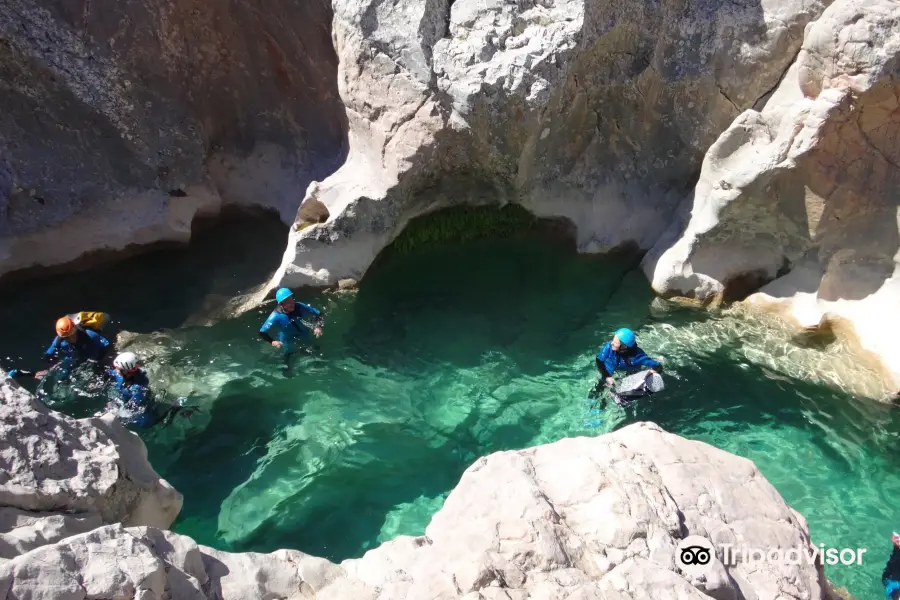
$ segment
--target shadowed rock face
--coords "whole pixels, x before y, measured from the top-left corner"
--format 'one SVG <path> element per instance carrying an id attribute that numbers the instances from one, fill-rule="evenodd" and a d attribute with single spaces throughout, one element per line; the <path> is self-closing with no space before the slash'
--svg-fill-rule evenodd
<path id="1" fill-rule="evenodd" d="M 336 86 L 337 61 L 331 41 L 331 6 L 324 0 L 277 0 L 273 3 L 178 0 L 150 4 L 136 0 L 97 4 L 91 0 L 1 0 L 0 5 L 0 274 L 27 266 L 65 263 L 88 251 L 170 239 L 186 240 L 194 214 L 217 212 L 222 203 L 251 204 L 275 209 L 290 223 L 309 181 L 331 173 L 345 153 L 345 118 Z"/>

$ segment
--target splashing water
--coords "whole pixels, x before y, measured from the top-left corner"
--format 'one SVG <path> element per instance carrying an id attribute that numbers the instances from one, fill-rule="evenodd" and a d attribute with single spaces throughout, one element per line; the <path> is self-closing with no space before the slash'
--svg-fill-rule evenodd
<path id="1" fill-rule="evenodd" d="M 675 433 L 712 444 L 753 460 L 789 503 L 808 519 L 814 542 L 836 547 L 869 548 L 862 566 L 826 566 L 827 575 L 859 598 L 880 594 L 880 572 L 890 551 L 890 532 L 896 528 L 892 501 L 900 490 L 897 443 L 900 424 L 895 408 L 863 397 L 881 395 L 876 378 L 840 343 L 805 348 L 776 322 L 738 309 L 714 313 L 681 308 L 654 299 L 633 259 L 580 256 L 536 240 L 518 239 L 429 248 L 383 262 L 364 279 L 357 294 L 300 297 L 325 309 L 329 320 L 316 352 L 299 357 L 292 378 L 282 377 L 279 353 L 257 339 L 256 332 L 271 306 L 214 326 L 162 330 L 136 336 L 128 348 L 146 356 L 152 380 L 172 396 L 191 396 L 206 409 L 178 426 L 146 433 L 151 460 L 158 471 L 186 496 L 175 530 L 222 549 L 262 551 L 288 547 L 337 560 L 355 556 L 400 534 L 420 534 L 464 471 L 476 458 L 495 451 L 551 442 L 567 436 L 599 435 L 636 420 L 650 420 Z M 597 378 L 592 356 L 620 325 L 635 328 L 642 348 L 666 364 L 666 390 L 627 411 L 611 405 L 597 416 L 588 415 L 583 399 Z"/>

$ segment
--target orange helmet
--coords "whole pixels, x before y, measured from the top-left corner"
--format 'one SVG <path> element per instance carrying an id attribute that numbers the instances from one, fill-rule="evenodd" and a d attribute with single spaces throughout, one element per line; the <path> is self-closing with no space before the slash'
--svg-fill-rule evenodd
<path id="1" fill-rule="evenodd" d="M 56 332 L 59 337 L 68 337 L 75 333 L 75 324 L 71 318 L 67 316 L 57 319 L 56 326 Z"/>

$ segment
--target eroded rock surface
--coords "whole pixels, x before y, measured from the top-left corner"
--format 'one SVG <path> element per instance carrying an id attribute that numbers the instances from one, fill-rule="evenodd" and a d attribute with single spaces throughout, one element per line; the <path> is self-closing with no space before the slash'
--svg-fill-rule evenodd
<path id="1" fill-rule="evenodd" d="M 345 153 L 345 119 L 335 84 L 336 61 L 330 35 L 331 8 L 328 0 L 277 0 L 273 2 L 170 0 L 152 4 L 131 0 L 99 5 L 88 0 L 1 0 L 0 5 L 0 274 L 29 266 L 65 263 L 88 251 L 166 240 L 186 241 L 194 215 L 216 213 L 223 203 L 269 207 L 290 224 L 307 184 L 332 172 Z"/>
<path id="2" fill-rule="evenodd" d="M 0 558 L 8 558 L 32 549 L 105 524 L 145 525 L 166 528 L 174 521 L 182 507 L 182 496 L 155 473 L 147 460 L 146 449 L 140 438 L 126 429 L 109 415 L 99 418 L 75 420 L 50 410 L 38 402 L 0 371 L 0 516 Z"/>
<path id="3" fill-rule="evenodd" d="M 332 284 L 344 277 L 360 278 L 373 259 L 411 217 L 450 204 L 520 202 L 541 216 L 568 216 L 578 227 L 578 247 L 584 251 L 602 251 L 630 241 L 649 249 L 667 225 L 671 214 L 693 183 L 707 148 L 737 115 L 773 89 L 799 50 L 805 26 L 822 13 L 828 2 L 787 2 L 765 1 L 695 3 L 588 0 L 526 2 L 336 0 L 334 34 L 339 59 L 339 81 L 350 124 L 350 154 L 344 167 L 323 182 L 310 185 L 303 206 L 325 207 L 328 217 L 323 224 L 299 216 L 282 265 L 271 285 Z"/>
<path id="4" fill-rule="evenodd" d="M 693 197 L 689 223 L 682 233 L 677 226 L 645 260 L 645 269 L 659 293 L 689 295 L 706 301 L 729 295 L 741 297 L 772 281 L 749 301 L 756 304 L 776 307 L 806 326 L 818 326 L 838 318 L 849 322 L 865 348 L 879 355 L 900 391 L 900 354 L 896 341 L 900 335 L 900 269 L 900 211 L 896 191 L 900 178 L 900 85 L 897 80 L 900 51 L 900 6 L 887 0 L 838 0 L 808 29 L 798 59 L 763 109 L 743 112 L 710 148 Z"/>
<path id="5" fill-rule="evenodd" d="M 662 431 L 654 424 L 640 422 L 599 438 L 574 438 L 526 450 L 495 453 L 472 464 L 422 537 L 401 537 L 365 554 L 363 558 L 336 564 L 295 551 L 280 551 L 270 554 L 231 554 L 196 545 L 189 538 L 152 528 L 108 526 L 33 550 L 0 566 L 0 599 L 123 598 L 221 599 L 298 598 L 373 600 L 437 598 L 495 599 L 632 598 L 735 599 L 824 598 L 825 580 L 816 566 L 724 565 L 716 559 L 707 576 L 693 580 L 677 570 L 673 554 L 680 539 L 697 534 L 719 542 L 770 548 L 806 547 L 810 542 L 805 521 L 789 507 L 749 460 Z"/>

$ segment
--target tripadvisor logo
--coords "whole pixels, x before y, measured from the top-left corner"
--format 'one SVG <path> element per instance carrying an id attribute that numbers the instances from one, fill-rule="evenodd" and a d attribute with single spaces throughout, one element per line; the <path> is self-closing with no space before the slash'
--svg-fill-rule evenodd
<path id="1" fill-rule="evenodd" d="M 712 543 L 703 536 L 688 536 L 679 542 L 675 552 L 675 561 L 677 566 L 688 575 L 698 576 L 708 572 L 714 557 L 725 566 L 735 566 L 741 563 L 752 565 L 762 563 L 782 565 L 822 564 L 835 565 L 839 563 L 845 565 L 861 565 L 866 548 L 827 548 L 822 544 L 810 547 L 778 548 L 763 549 L 731 544 L 722 544 L 715 548 Z"/>

